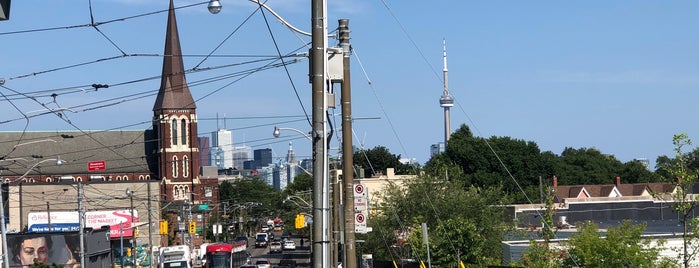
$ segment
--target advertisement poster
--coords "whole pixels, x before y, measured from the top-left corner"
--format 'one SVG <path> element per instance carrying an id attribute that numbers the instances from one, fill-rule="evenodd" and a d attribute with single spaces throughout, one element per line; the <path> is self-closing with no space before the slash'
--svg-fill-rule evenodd
<path id="1" fill-rule="evenodd" d="M 77 211 L 52 211 L 50 221 L 47 212 L 32 212 L 28 214 L 28 232 L 49 232 L 49 224 L 52 232 L 67 232 L 79 230 L 79 220 Z M 132 219 L 131 216 L 131 210 L 125 209 L 123 210 L 95 211 L 89 211 L 85 213 L 85 227 L 98 229 L 106 225 L 110 225 L 110 238 L 118 238 L 122 236 L 121 232 L 123 229 L 123 236 L 127 237 L 131 237 L 133 233 L 131 226 Z M 138 221 L 138 215 L 137 210 L 133 210 L 133 220 L 134 226 Z"/>
<path id="2" fill-rule="evenodd" d="M 40 263 L 49 264 L 58 264 L 62 267 L 80 267 L 78 259 L 79 253 L 79 236 L 77 233 L 69 234 L 44 234 L 36 233 L 34 234 L 7 234 L 10 267 L 31 267 L 35 260 Z"/>

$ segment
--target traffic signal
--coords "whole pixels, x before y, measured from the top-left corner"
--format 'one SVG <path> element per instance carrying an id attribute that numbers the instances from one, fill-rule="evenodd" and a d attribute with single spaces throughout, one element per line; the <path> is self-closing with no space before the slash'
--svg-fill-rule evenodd
<path id="1" fill-rule="evenodd" d="M 136 228 L 135 230 L 134 228 L 133 237 L 136 238 L 137 238 L 139 234 L 139 230 Z"/>
<path id="2" fill-rule="evenodd" d="M 196 232 L 196 222 L 193 221 L 189 223 L 189 233 L 191 234 L 195 234 Z"/>
<path id="3" fill-rule="evenodd" d="M 169 222 L 165 220 L 161 221 L 160 222 L 159 228 L 160 232 L 158 232 L 162 235 L 170 233 L 169 232 Z"/>
<path id="4" fill-rule="evenodd" d="M 301 229 L 305 227 L 305 215 L 303 214 L 297 214 L 296 218 L 295 219 L 295 228 L 297 229 Z"/>
<path id="5" fill-rule="evenodd" d="M 130 257 L 132 254 L 131 248 L 126 248 L 126 256 Z"/>

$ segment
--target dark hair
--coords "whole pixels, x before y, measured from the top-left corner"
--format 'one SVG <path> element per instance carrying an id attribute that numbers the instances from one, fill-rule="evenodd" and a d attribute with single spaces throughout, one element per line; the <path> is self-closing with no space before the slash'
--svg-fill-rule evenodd
<path id="1" fill-rule="evenodd" d="M 21 262 L 19 256 L 22 250 L 22 245 L 25 240 L 33 239 L 38 238 L 44 238 L 48 249 L 52 249 L 52 242 L 51 235 L 45 234 L 47 235 L 18 235 L 11 238 L 7 243 L 12 246 L 12 259 L 15 263 L 20 264 Z"/>

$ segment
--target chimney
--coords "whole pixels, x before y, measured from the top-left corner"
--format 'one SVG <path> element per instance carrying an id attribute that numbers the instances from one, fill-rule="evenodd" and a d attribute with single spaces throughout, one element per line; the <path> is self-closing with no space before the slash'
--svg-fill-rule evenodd
<path id="1" fill-rule="evenodd" d="M 557 188 L 558 181 L 556 176 L 553 176 L 553 188 Z"/>
<path id="2" fill-rule="evenodd" d="M 618 188 L 620 185 L 620 176 L 616 176 L 615 183 L 615 184 Z"/>

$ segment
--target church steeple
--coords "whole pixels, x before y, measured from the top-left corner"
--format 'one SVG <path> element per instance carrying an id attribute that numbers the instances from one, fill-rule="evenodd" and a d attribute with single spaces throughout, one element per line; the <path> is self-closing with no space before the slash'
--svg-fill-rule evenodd
<path id="1" fill-rule="evenodd" d="M 153 109 L 155 111 L 165 109 L 195 109 L 196 107 L 186 81 L 178 31 L 173 1 L 170 0 L 164 53 L 161 85 Z"/>
<path id="2" fill-rule="evenodd" d="M 163 60 L 161 84 L 153 109 L 154 114 L 153 121 L 153 128 L 158 138 L 159 170 L 158 176 L 164 183 L 162 190 L 166 200 L 187 200 L 191 198 L 195 203 L 197 198 L 202 198 L 203 191 L 199 175 L 199 152 L 197 134 L 197 125 L 196 106 L 186 81 L 173 0 L 170 0 Z"/>

